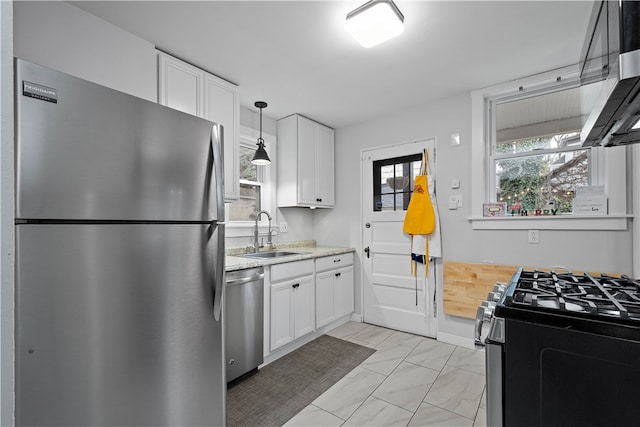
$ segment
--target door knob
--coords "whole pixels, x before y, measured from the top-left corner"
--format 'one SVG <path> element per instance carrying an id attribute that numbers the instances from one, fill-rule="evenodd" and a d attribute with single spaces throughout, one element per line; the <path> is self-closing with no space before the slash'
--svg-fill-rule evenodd
<path id="1" fill-rule="evenodd" d="M 364 250 L 365 254 L 366 252 L 367 258 L 370 258 L 370 248 L 368 247 L 367 246 Z"/>

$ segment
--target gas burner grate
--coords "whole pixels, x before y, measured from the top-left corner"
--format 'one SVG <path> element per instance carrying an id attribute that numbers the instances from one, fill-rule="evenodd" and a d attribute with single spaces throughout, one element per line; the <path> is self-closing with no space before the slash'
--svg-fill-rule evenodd
<path id="1" fill-rule="evenodd" d="M 531 271 L 521 270 L 512 293 L 505 303 L 512 306 L 540 308 L 563 312 L 580 313 L 640 321 L 640 281 L 631 279 L 625 276 L 615 277 L 606 275 L 594 276 L 587 273 L 583 275 L 574 274 L 570 272 L 557 273 L 553 271 L 547 272 L 535 270 Z"/>

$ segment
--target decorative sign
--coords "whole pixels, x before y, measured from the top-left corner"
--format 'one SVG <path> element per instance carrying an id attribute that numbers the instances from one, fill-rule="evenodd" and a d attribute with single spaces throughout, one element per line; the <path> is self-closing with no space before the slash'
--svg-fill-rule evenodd
<path id="1" fill-rule="evenodd" d="M 483 203 L 483 216 L 488 217 L 502 217 L 506 215 L 506 202 L 498 202 L 496 203 Z"/>

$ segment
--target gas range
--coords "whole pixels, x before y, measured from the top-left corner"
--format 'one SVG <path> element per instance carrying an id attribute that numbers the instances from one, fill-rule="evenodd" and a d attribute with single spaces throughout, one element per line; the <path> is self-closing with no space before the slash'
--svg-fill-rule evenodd
<path id="1" fill-rule="evenodd" d="M 487 408 L 488 426 L 624 426 L 637 424 L 637 416 L 632 397 L 640 381 L 640 280 L 606 275 L 576 274 L 569 272 L 527 270 L 520 268 L 508 284 L 497 284 L 478 308 L 476 323 L 476 344 L 485 346 L 487 393 Z M 599 405 L 583 405 L 591 400 Z"/>
<path id="2" fill-rule="evenodd" d="M 630 324 L 640 327 L 640 281 L 631 279 L 625 276 L 617 277 L 605 275 L 596 276 L 586 273 L 582 275 L 570 273 L 564 273 L 537 271 L 529 271 L 521 269 L 514 275 L 510 287 L 506 290 L 503 302 L 504 306 L 532 310 L 536 310 L 559 314 L 583 316 L 596 319 Z"/>

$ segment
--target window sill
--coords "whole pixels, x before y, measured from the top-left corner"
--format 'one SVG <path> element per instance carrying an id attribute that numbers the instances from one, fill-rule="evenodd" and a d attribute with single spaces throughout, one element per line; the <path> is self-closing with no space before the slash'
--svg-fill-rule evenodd
<path id="1" fill-rule="evenodd" d="M 232 222 L 227 222 L 226 224 L 225 237 L 253 237 L 254 235 L 255 223 L 251 222 L 245 222 L 236 221 Z M 268 234 L 268 223 L 259 223 L 258 226 L 259 235 L 262 236 Z M 272 224 L 271 228 L 274 236 L 277 235 L 277 224 Z"/>
<path id="2" fill-rule="evenodd" d="M 626 230 L 628 225 L 628 221 L 634 215 L 620 214 L 598 216 L 592 215 L 573 215 L 524 217 L 520 216 L 490 217 L 472 217 L 467 219 L 472 223 L 473 230 L 509 230 L 532 229 L 557 230 Z"/>

